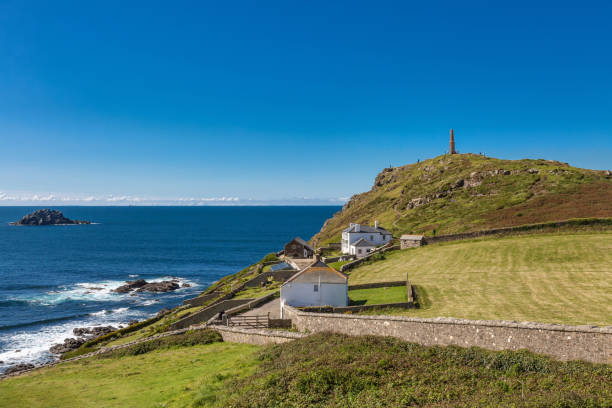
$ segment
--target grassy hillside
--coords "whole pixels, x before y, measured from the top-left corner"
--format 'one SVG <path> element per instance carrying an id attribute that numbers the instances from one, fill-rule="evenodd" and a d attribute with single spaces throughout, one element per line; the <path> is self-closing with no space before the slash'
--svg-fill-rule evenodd
<path id="1" fill-rule="evenodd" d="M 386 254 L 386 259 L 359 267 L 350 272 L 350 284 L 404 280 L 407 274 L 411 283 L 417 286 L 422 308 L 417 310 L 399 310 L 394 312 L 422 317 L 435 317 L 442 316 L 473 319 L 496 319 L 578 324 L 612 325 L 612 232 L 593 233 L 584 233 L 531 235 L 452 242 L 393 252 Z"/>
<path id="2" fill-rule="evenodd" d="M 33 372 L 19 377 L 0 382 L 0 407 L 27 408 L 43 407 L 47 408 L 124 407 L 180 407 L 207 406 L 216 400 L 216 394 L 222 387 L 227 378 L 234 378 L 250 374 L 258 363 L 255 357 L 257 346 L 231 343 L 217 343 L 206 345 L 162 349 L 139 355 L 87 359 Z"/>
<path id="3" fill-rule="evenodd" d="M 265 347 L 228 343 L 218 343 L 158 350 L 135 356 L 94 358 L 41 370 L 0 382 L 0 406 L 16 408 L 91 407 L 381 407 L 416 406 L 440 407 L 459 406 L 571 407 L 602 407 L 612 405 L 612 370 L 609 365 L 598 365 L 580 362 L 559 362 L 527 352 L 492 352 L 476 348 L 442 347 L 425 347 L 395 339 L 370 336 L 358 337 L 322 333 L 288 343 Z"/>
<path id="4" fill-rule="evenodd" d="M 339 242 L 342 229 L 352 222 L 371 224 L 377 220 L 397 236 L 403 233 L 423 233 L 431 235 L 435 229 L 438 235 L 500 227 L 504 227 L 577 218 L 612 216 L 612 178 L 609 172 L 575 168 L 563 163 L 544 160 L 503 160 L 472 154 L 439 156 L 419 163 L 384 169 L 376 178 L 371 191 L 353 196 L 343 209 L 326 222 L 321 231 L 311 239 L 316 243 Z"/>

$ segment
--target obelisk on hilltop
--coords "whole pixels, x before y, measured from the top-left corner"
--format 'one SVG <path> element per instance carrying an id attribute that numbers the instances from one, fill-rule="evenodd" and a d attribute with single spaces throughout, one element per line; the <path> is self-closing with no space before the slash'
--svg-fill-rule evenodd
<path id="1" fill-rule="evenodd" d="M 449 152 L 451 154 L 456 154 L 454 136 L 454 132 L 452 128 L 450 131 L 450 135 Z"/>

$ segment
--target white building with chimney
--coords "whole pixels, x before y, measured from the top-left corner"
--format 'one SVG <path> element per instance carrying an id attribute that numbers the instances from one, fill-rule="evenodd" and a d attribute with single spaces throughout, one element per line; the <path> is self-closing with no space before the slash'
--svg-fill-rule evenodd
<path id="1" fill-rule="evenodd" d="M 356 255 L 359 259 L 376 248 L 384 245 L 388 243 L 392 240 L 392 234 L 388 231 L 380 226 L 376 220 L 374 227 L 359 224 L 351 223 L 349 227 L 343 230 L 342 235 L 341 249 L 343 254 L 347 254 Z"/>

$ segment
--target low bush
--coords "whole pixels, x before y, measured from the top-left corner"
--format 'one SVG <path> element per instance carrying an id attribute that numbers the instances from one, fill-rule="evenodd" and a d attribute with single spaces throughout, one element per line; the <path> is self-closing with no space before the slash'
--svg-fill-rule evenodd
<path id="1" fill-rule="evenodd" d="M 208 344 L 222 341 L 222 337 L 218 332 L 211 330 L 198 330 L 196 331 L 189 331 L 182 334 L 175 335 L 154 339 L 123 348 L 100 354 L 98 358 L 111 358 L 144 354 L 159 349 L 165 349 L 173 347 L 181 347 L 198 345 L 203 344 Z"/>
<path id="2" fill-rule="evenodd" d="M 216 406 L 249 407 L 397 407 L 412 406 L 461 407 L 484 406 L 545 407 L 610 407 L 612 403 L 612 366 L 582 362 L 561 362 L 526 351 L 490 351 L 478 348 L 444 347 L 439 346 L 427 347 L 387 337 L 366 336 L 356 337 L 327 333 L 320 333 L 288 343 L 267 347 L 259 355 L 260 364 L 253 375 L 239 380 L 229 380 L 224 384 L 223 400 Z"/>

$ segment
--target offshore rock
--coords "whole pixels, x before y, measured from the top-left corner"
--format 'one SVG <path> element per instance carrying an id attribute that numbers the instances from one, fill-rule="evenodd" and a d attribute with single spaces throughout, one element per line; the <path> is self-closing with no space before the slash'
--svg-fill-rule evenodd
<path id="1" fill-rule="evenodd" d="M 126 281 L 126 284 L 119 287 L 111 291 L 121 293 L 128 293 L 145 285 L 147 285 L 147 282 L 143 279 L 137 279 L 139 280 L 130 281 Z"/>
<path id="2" fill-rule="evenodd" d="M 90 224 L 90 221 L 78 220 L 72 220 L 65 217 L 59 210 L 41 209 L 25 216 L 19 221 L 11 223 L 11 225 L 41 226 L 48 225 L 63 225 L 86 224 Z"/>

